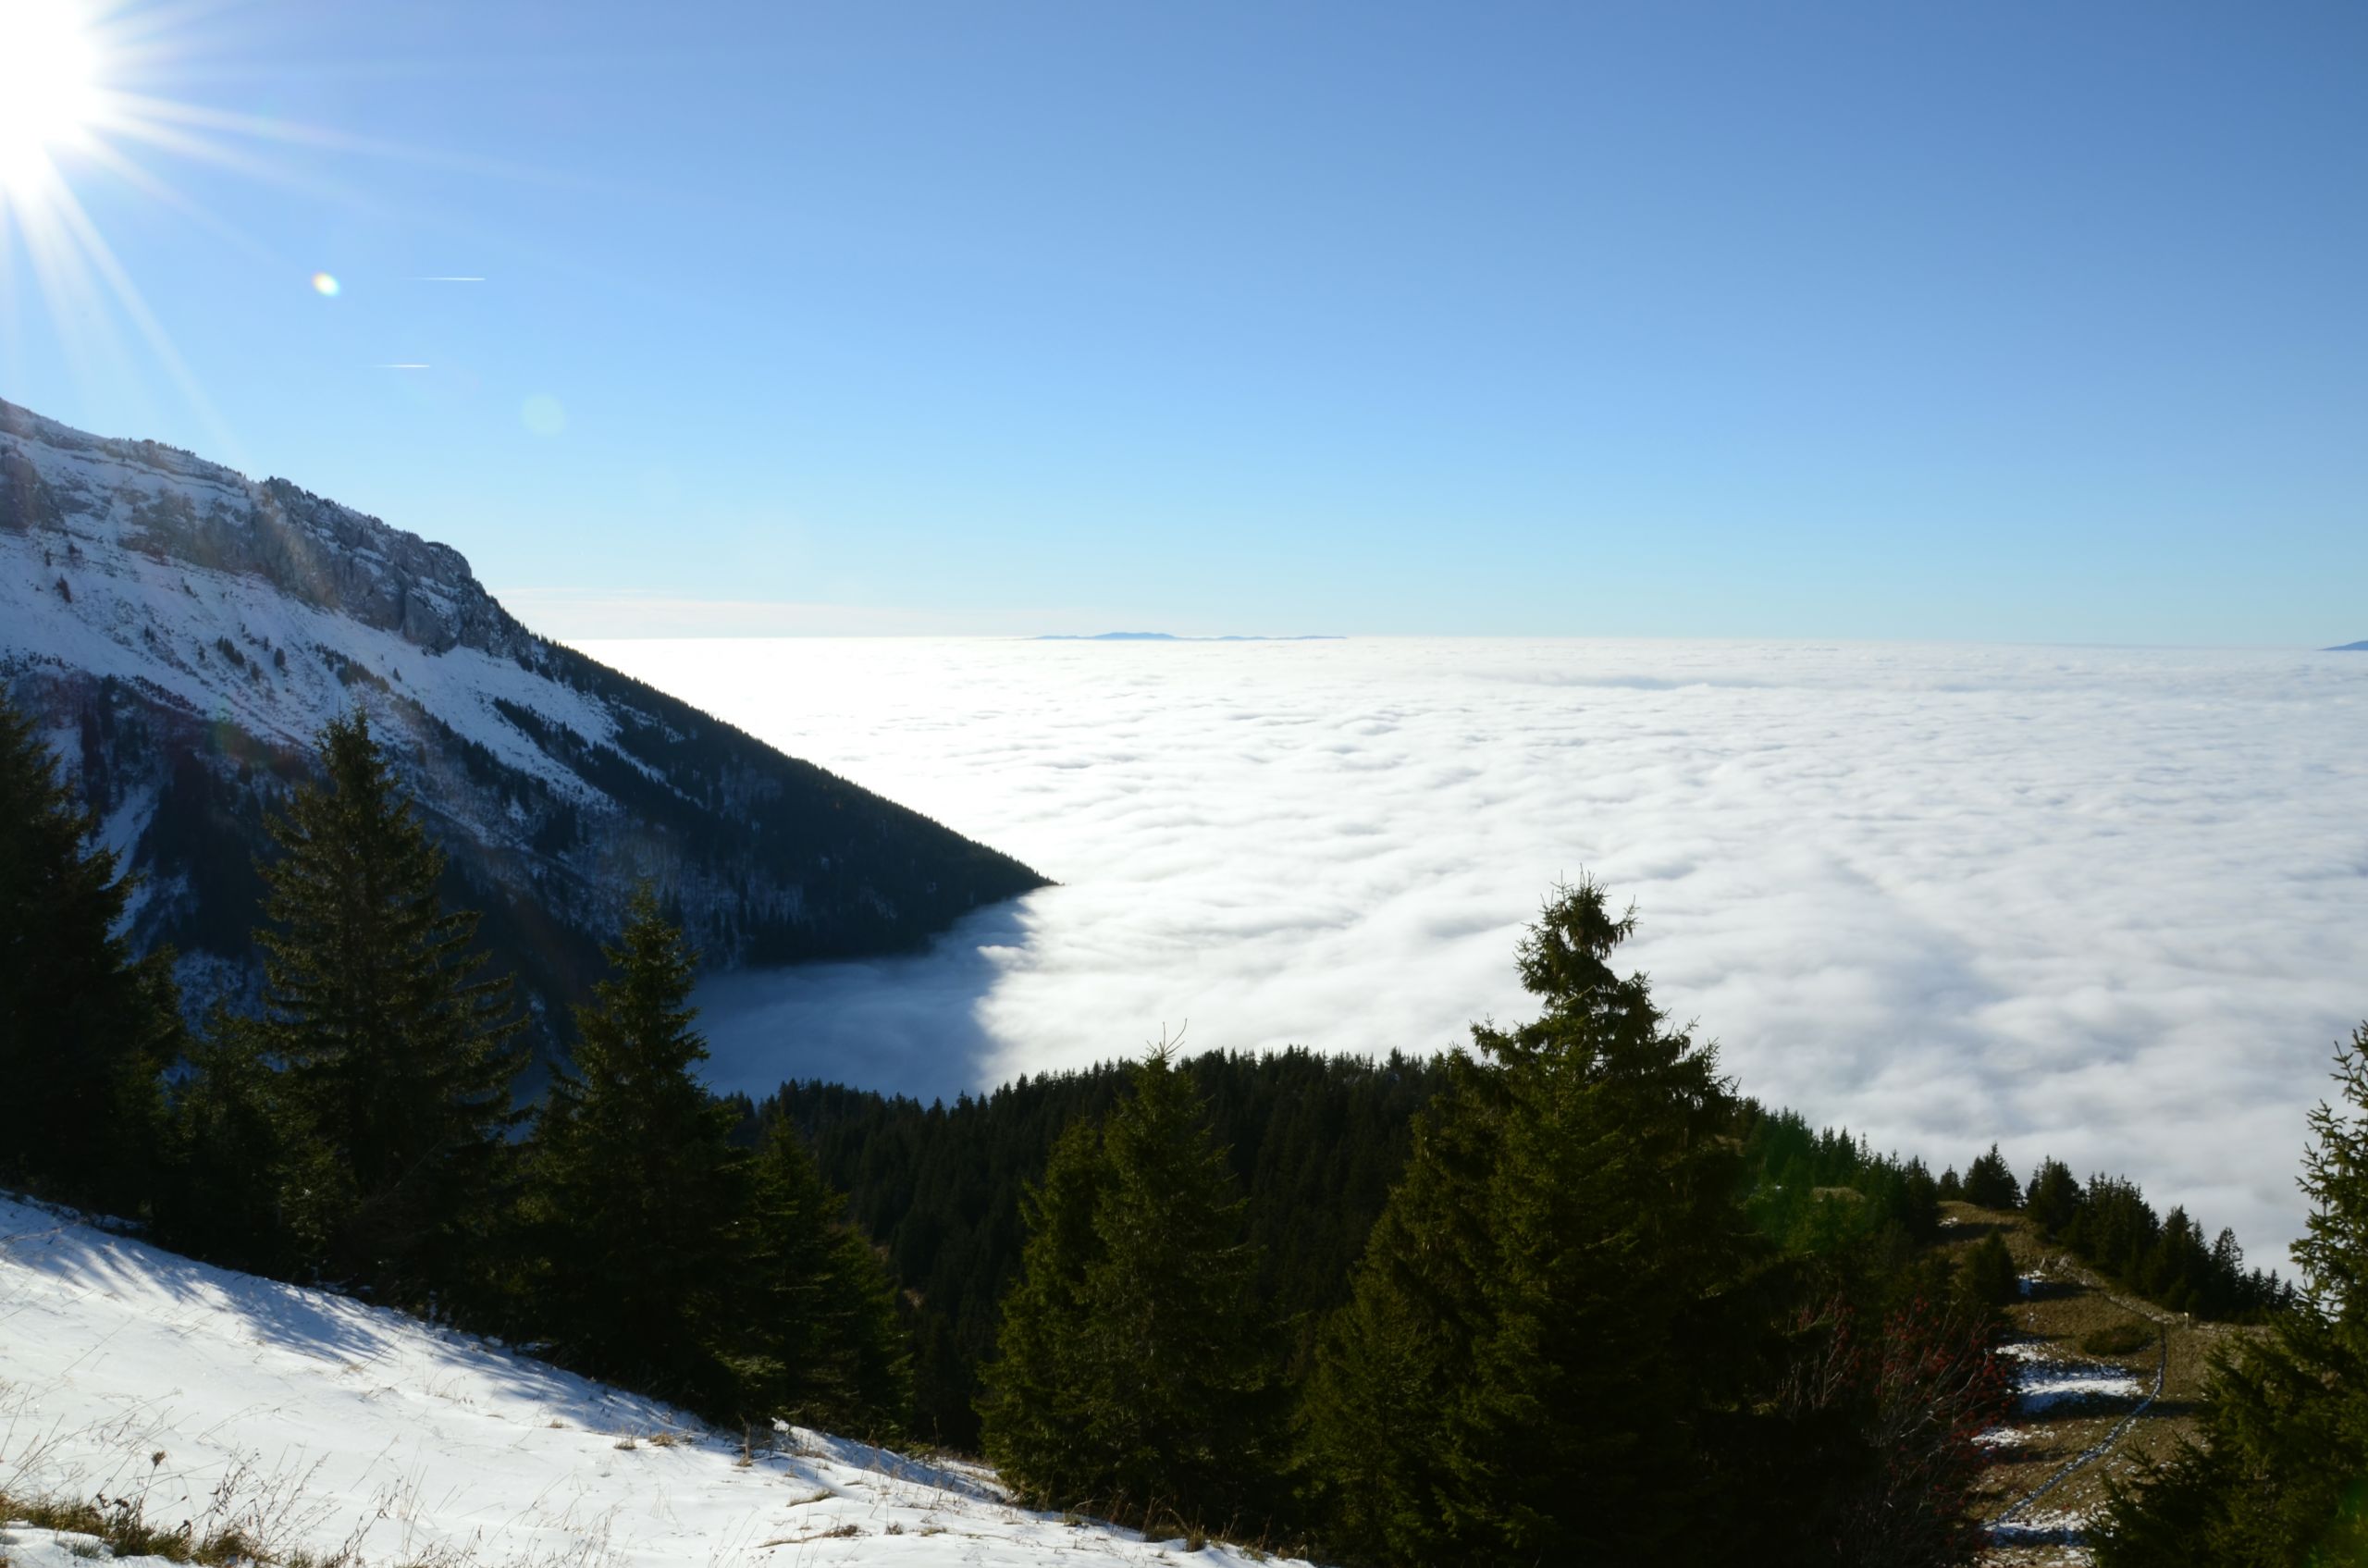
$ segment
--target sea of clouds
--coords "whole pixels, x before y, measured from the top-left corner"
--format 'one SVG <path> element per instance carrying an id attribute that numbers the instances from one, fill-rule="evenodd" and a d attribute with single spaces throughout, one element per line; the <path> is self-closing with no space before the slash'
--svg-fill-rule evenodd
<path id="1" fill-rule="evenodd" d="M 1716 1041 L 1744 1093 L 1962 1168 L 1993 1137 L 2025 1172 L 2044 1154 L 2129 1175 L 2278 1264 L 2303 1216 L 2292 1179 L 2335 1040 L 2368 1013 L 2368 655 L 1994 647 L 1474 640 L 1117 644 L 974 639 L 715 640 L 588 642 L 593 655 L 1029 862 L 1060 885 L 971 918 L 925 957 L 718 977 L 702 989 L 718 1084 L 758 1091 L 812 1075 L 933 1096 L 1132 1053 L 1165 1031 L 1194 1048 L 1430 1052 L 1465 1041 L 1471 1020 L 1525 1013 L 1511 960 L 1522 927 L 1556 880 L 1593 872 L 1642 916 L 1627 960 L 1649 973 L 1661 1004 Z"/>

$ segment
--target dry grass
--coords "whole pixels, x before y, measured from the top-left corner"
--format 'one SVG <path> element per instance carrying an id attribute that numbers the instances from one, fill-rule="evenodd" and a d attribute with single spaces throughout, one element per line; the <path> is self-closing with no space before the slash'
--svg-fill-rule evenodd
<path id="1" fill-rule="evenodd" d="M 0 1522 L 94 1537 L 117 1557 L 151 1556 L 179 1563 L 223 1565 L 261 1561 L 261 1552 L 250 1537 L 237 1527 L 217 1527 L 203 1532 L 187 1520 L 168 1528 L 150 1525 L 136 1499 L 99 1499 L 71 1501 L 0 1493 Z"/>

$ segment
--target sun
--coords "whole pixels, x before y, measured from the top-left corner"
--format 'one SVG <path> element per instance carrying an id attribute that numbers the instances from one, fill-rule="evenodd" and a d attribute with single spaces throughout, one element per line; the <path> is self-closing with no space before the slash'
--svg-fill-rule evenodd
<path id="1" fill-rule="evenodd" d="M 97 51 L 83 25 L 80 8 L 66 0 L 0 0 L 0 191 L 20 191 L 49 177 L 52 149 L 77 141 L 92 123 L 98 110 Z"/>
<path id="2" fill-rule="evenodd" d="M 150 361 L 175 382 L 225 452 L 238 445 L 104 230 L 102 216 L 124 214 L 135 196 L 233 247 L 296 287 L 333 297 L 341 286 L 314 256 L 289 254 L 202 195 L 215 181 L 180 179 L 164 163 L 245 176 L 356 209 L 372 204 L 365 187 L 318 169 L 326 154 L 479 168 L 499 178 L 542 178 L 529 171 L 346 132 L 184 93 L 228 64 L 273 31 L 248 0 L 0 0 L 0 380 L 12 372 L 21 327 L 38 315 L 75 375 L 138 371 L 123 327 L 144 342 Z M 85 205 L 86 193 L 107 191 L 105 205 Z"/>

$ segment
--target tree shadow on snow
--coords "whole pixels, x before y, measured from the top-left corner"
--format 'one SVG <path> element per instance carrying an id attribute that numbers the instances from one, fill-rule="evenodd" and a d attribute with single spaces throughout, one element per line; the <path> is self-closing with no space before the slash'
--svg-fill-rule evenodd
<path id="1" fill-rule="evenodd" d="M 679 1426 L 685 1420 L 657 1401 L 613 1392 L 586 1378 L 468 1336 L 327 1290 L 297 1286 L 204 1264 L 92 1225 L 86 1216 L 0 1198 L 0 1253 L 7 1264 L 51 1278 L 72 1290 L 118 1300 L 148 1320 L 200 1344 L 244 1342 L 322 1364 L 328 1376 L 379 1377 L 414 1392 L 430 1393 L 445 1375 L 463 1376 L 475 1386 L 597 1429 L 622 1423 Z"/>

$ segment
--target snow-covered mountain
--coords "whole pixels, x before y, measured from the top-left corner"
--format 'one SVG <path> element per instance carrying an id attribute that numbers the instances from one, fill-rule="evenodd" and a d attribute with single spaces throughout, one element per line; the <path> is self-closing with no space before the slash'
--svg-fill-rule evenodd
<path id="1" fill-rule="evenodd" d="M 1250 1563 L 1252 1556 L 1219 1545 L 1186 1558 L 1185 1544 L 1015 1507 L 986 1470 L 958 1463 L 928 1463 L 813 1431 L 718 1435 L 663 1404 L 570 1375 L 496 1345 L 343 1298 L 198 1264 L 0 1195 L 0 1496 L 62 1502 L 130 1499 L 158 1526 L 239 1527 L 276 1554 L 366 1563 L 652 1565 L 883 1563 L 1011 1568 L 1045 1562 Z M 0 1559 L 40 1568 L 87 1561 L 94 1544 L 9 1524 L 0 1513 Z"/>
<path id="2" fill-rule="evenodd" d="M 368 710 L 451 858 L 451 895 L 487 911 L 486 936 L 519 969 L 529 994 L 546 1013 L 578 995 L 633 884 L 652 879 L 715 966 L 849 957 L 911 948 L 968 910 L 1042 884 L 1028 868 L 524 628 L 479 586 L 461 554 L 274 478 L 259 483 L 171 447 L 92 437 L 0 401 L 0 685 L 43 722 L 116 847 L 144 878 L 132 932 L 139 945 L 175 945 L 194 1001 L 253 985 L 247 932 L 255 924 L 266 806 L 310 768 L 310 742 L 328 717 L 358 702 Z"/>

